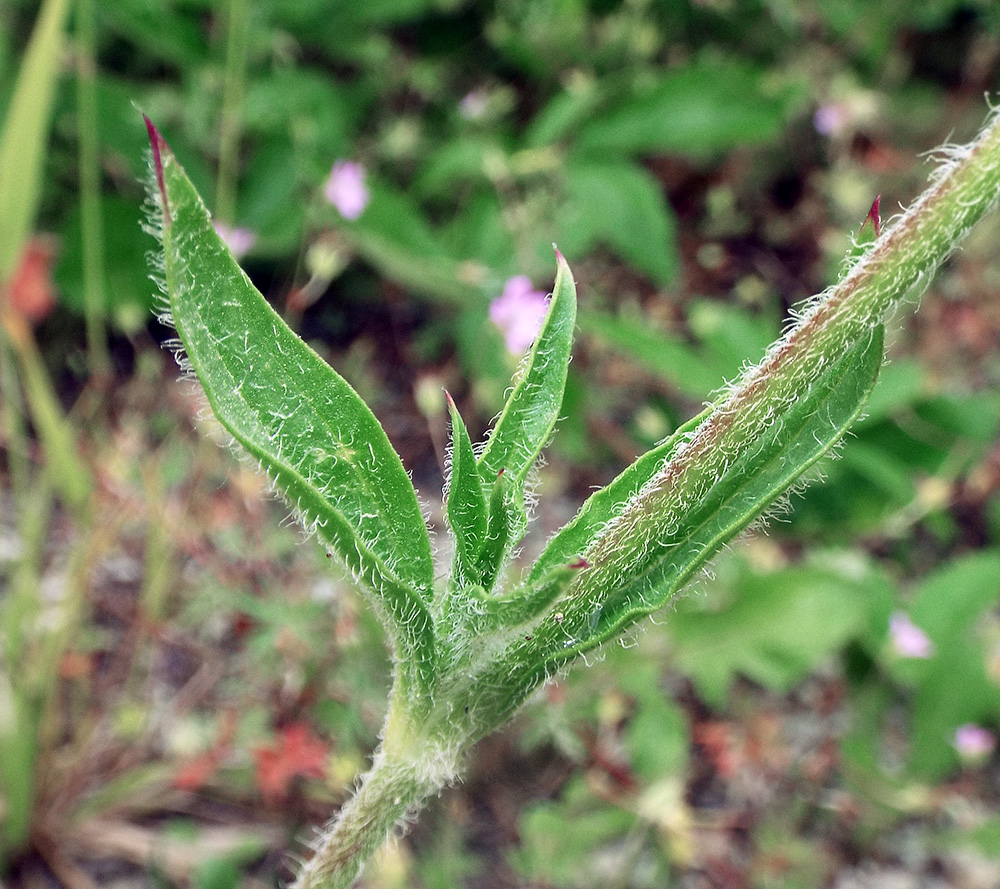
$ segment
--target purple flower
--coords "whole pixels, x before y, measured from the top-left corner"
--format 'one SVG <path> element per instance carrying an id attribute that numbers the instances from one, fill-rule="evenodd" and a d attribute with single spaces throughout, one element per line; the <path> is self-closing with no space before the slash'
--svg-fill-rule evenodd
<path id="1" fill-rule="evenodd" d="M 967 723 L 960 726 L 956 729 L 953 745 L 963 758 L 972 760 L 984 758 L 990 754 L 996 746 L 997 739 L 993 732 L 972 723 Z"/>
<path id="2" fill-rule="evenodd" d="M 536 337 L 546 313 L 548 302 L 546 293 L 534 289 L 531 281 L 526 275 L 518 275 L 507 279 L 501 295 L 492 301 L 489 308 L 489 318 L 503 333 L 508 351 L 514 355 L 520 356 L 526 351 Z"/>
<path id="3" fill-rule="evenodd" d="M 349 220 L 355 220 L 360 216 L 368 204 L 370 196 L 365 184 L 365 169 L 361 164 L 351 161 L 339 160 L 334 163 L 329 176 L 324 185 L 324 195 L 343 217 Z"/>
<path id="4" fill-rule="evenodd" d="M 849 121 L 849 112 L 843 104 L 829 103 L 820 106 L 814 114 L 813 122 L 815 130 L 822 135 L 830 136 L 837 135 L 846 127 Z"/>
<path id="5" fill-rule="evenodd" d="M 251 250 L 256 241 L 256 234 L 248 228 L 234 227 L 219 221 L 213 221 L 213 226 L 218 234 L 226 244 L 235 258 L 239 259 Z"/>
<path id="6" fill-rule="evenodd" d="M 899 656 L 910 658 L 928 658 L 933 654 L 934 648 L 933 643 L 922 629 L 914 624 L 905 613 L 897 611 L 891 615 L 889 626 L 889 633 L 893 648 Z"/>

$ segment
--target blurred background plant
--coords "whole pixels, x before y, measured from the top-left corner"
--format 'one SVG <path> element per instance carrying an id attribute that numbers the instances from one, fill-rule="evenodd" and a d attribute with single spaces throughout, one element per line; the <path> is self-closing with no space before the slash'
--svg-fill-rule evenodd
<path id="1" fill-rule="evenodd" d="M 540 475 L 539 541 L 571 516 L 588 491 L 697 411 L 704 398 L 771 342 L 790 306 L 829 284 L 876 192 L 887 210 L 919 193 L 926 171 L 912 159 L 930 146 L 973 134 L 1000 74 L 1000 14 L 985 0 L 907 2 L 653 2 L 649 0 L 372 0 L 368 2 L 8 0 L 0 10 L 0 212 L 2 511 L 0 520 L 0 872 L 13 886 L 37 886 L 45 870 L 63 885 L 267 886 L 286 871 L 276 850 L 341 796 L 376 739 L 388 670 L 378 631 L 349 588 L 292 529 L 276 527 L 260 481 L 194 434 L 197 406 L 156 344 L 171 334 L 152 320 L 140 207 L 146 152 L 138 106 L 159 124 L 255 282 L 376 409 L 437 522 L 447 385 L 476 435 L 497 409 L 529 316 L 550 284 L 552 241 L 572 260 L 582 295 L 578 344 L 555 448 Z M 508 730 L 483 744 L 460 786 L 365 878 L 373 886 L 775 886 L 998 885 L 1000 850 L 1000 610 L 1000 316 L 996 303 L 998 222 L 982 224 L 906 325 L 856 436 L 782 521 L 720 558 L 692 595 L 626 648 L 556 684 Z"/>

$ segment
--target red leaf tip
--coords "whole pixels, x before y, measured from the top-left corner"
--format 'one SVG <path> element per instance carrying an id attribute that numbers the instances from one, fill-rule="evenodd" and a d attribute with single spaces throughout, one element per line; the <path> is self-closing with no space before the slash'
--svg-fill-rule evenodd
<path id="1" fill-rule="evenodd" d="M 870 219 L 874 227 L 877 238 L 880 234 L 881 224 L 880 215 L 880 193 L 875 198 L 861 226 L 861 230 Z"/>
<path id="2" fill-rule="evenodd" d="M 163 167 L 163 151 L 169 149 L 159 132 L 147 115 L 142 114 L 146 126 L 150 142 L 158 188 L 160 192 L 162 209 L 165 223 L 169 225 L 170 219 L 169 209 L 165 187 Z"/>
<path id="3" fill-rule="evenodd" d="M 568 565 L 567 568 L 578 570 L 590 567 L 590 563 L 584 558 L 581 557 L 576 560 Z"/>

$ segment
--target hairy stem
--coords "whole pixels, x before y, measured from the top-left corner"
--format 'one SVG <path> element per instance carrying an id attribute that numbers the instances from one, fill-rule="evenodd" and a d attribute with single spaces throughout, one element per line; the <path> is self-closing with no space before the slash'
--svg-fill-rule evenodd
<path id="1" fill-rule="evenodd" d="M 1000 194 L 1000 114 L 994 113 L 976 139 L 970 145 L 942 148 L 943 162 L 932 178 L 932 184 L 910 208 L 884 229 L 881 236 L 838 284 L 816 298 L 786 335 L 774 344 L 760 364 L 749 370 L 717 403 L 717 407 L 687 442 L 677 449 L 640 497 L 635 498 L 584 556 L 593 568 L 582 573 L 575 595 L 581 606 L 590 608 L 612 591 L 621 563 L 656 545 L 690 505 L 703 498 L 736 454 L 783 414 L 812 384 L 824 367 L 839 359 L 905 298 L 919 296 L 934 274 L 976 222 L 993 209 Z"/>
<path id="2" fill-rule="evenodd" d="M 428 797 L 438 791 L 447 781 L 429 772 L 421 759 L 410 761 L 393 760 L 380 749 L 371 769 L 362 779 L 360 788 L 339 813 L 316 847 L 314 855 L 305 865 L 290 889 L 349 889 L 359 875 L 364 864 L 385 841 L 396 828 L 404 824 L 408 815 L 413 815 Z"/>

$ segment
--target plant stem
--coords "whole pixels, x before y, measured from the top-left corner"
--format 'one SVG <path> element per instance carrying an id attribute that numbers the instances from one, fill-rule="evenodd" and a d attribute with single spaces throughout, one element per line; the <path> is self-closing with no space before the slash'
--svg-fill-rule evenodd
<path id="1" fill-rule="evenodd" d="M 575 595 L 582 607 L 593 608 L 612 588 L 622 553 L 637 552 L 650 545 L 675 516 L 679 516 L 708 491 L 737 452 L 783 415 L 809 388 L 823 368 L 841 357 L 906 298 L 919 296 L 937 269 L 974 225 L 996 205 L 1000 191 L 1000 115 L 995 111 L 975 140 L 968 145 L 943 148 L 944 161 L 932 177 L 932 184 L 911 207 L 894 221 L 836 285 L 815 299 L 787 334 L 773 345 L 761 363 L 748 371 L 718 400 L 716 409 L 685 444 L 681 445 L 640 497 L 635 498 L 584 555 L 594 569 L 583 574 Z"/>
<path id="2" fill-rule="evenodd" d="M 342 809 L 293 884 L 291 889 L 348 889 L 359 875 L 364 864 L 384 842 L 397 826 L 405 823 L 407 816 L 415 812 L 430 795 L 438 791 L 447 781 L 429 771 L 423 758 L 405 761 L 393 760 L 380 748 L 370 771 L 362 778 L 360 788 Z"/>

